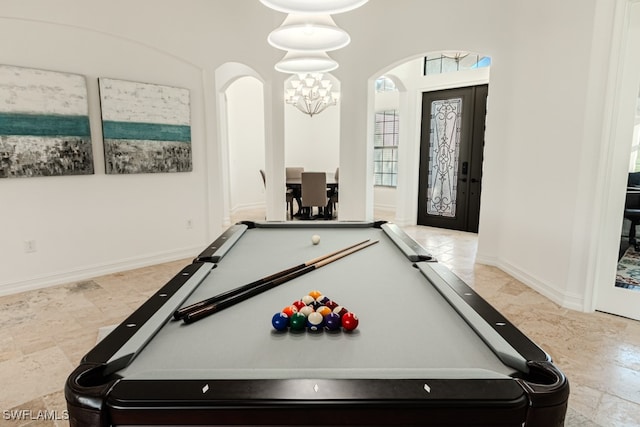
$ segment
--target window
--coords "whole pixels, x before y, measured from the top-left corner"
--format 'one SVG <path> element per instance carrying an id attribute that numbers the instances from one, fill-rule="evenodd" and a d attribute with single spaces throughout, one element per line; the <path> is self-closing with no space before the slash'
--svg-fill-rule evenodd
<path id="1" fill-rule="evenodd" d="M 425 76 L 429 75 L 440 74 L 478 68 L 489 67 L 491 63 L 491 57 L 463 52 L 444 52 L 424 57 L 424 66 L 423 73 Z"/>
<path id="2" fill-rule="evenodd" d="M 397 169 L 398 149 L 399 122 L 397 110 L 376 112 L 375 117 L 374 146 L 374 185 L 379 186 L 397 187 Z"/>
<path id="3" fill-rule="evenodd" d="M 382 76 L 376 80 L 375 84 L 375 88 L 376 92 L 387 92 L 396 91 L 398 90 L 393 81 L 393 80 L 385 76 Z"/>

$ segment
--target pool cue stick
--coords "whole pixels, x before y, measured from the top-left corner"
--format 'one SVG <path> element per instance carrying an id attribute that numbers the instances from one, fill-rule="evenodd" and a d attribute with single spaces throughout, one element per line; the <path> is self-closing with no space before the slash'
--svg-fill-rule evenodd
<path id="1" fill-rule="evenodd" d="M 324 266 L 354 253 L 379 242 L 378 240 L 375 241 L 366 241 L 349 249 L 334 255 L 286 275 L 273 280 L 230 298 L 203 307 L 195 311 L 188 313 L 182 318 L 185 323 L 192 323 L 203 318 L 227 308 L 286 282 L 301 276 L 309 272 L 320 268 Z"/>
<path id="2" fill-rule="evenodd" d="M 250 283 L 222 293 L 179 309 L 175 311 L 173 315 L 174 319 L 179 320 L 183 318 L 188 313 L 192 312 L 201 308 L 234 296 L 249 290 L 255 287 L 287 275 L 293 272 L 311 265 L 350 249 L 369 241 L 369 239 L 363 241 L 345 248 L 326 254 L 303 263 L 286 269 L 262 278 Z"/>

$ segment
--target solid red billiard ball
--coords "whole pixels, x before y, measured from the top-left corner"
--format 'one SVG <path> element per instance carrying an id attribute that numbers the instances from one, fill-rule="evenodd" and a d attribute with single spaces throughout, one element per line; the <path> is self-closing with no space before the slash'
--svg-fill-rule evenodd
<path id="1" fill-rule="evenodd" d="M 359 323 L 358 317 L 354 314 L 350 312 L 348 312 L 342 316 L 342 325 L 345 330 L 350 331 L 355 330 L 357 327 Z"/>
<path id="2" fill-rule="evenodd" d="M 299 312 L 302 308 L 306 306 L 306 305 L 303 301 L 299 300 L 294 302 L 291 304 L 294 305 Z"/>
<path id="3" fill-rule="evenodd" d="M 289 325 L 289 315 L 288 317 L 285 313 L 279 312 L 281 313 L 276 313 L 272 318 L 272 325 L 275 329 L 279 331 L 283 331 L 286 330 Z"/>
<path id="4" fill-rule="evenodd" d="M 281 311 L 291 318 L 292 317 L 294 313 L 298 312 L 298 310 L 295 306 L 291 305 L 286 307 Z"/>

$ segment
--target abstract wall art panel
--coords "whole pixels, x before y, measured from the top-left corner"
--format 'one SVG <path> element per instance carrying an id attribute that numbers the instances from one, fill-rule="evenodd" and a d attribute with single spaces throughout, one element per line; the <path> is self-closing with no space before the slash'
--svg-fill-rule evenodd
<path id="1" fill-rule="evenodd" d="M 191 134 L 190 121 L 190 96 L 189 89 L 111 79 L 100 78 L 99 82 L 105 157 L 105 169 L 108 174 L 157 173 L 168 172 L 187 172 L 192 170 Z"/>
<path id="2" fill-rule="evenodd" d="M 94 174 L 94 169 L 88 111 L 87 89 L 85 77 L 80 75 L 4 65 L 0 65 L 0 178 L 7 178 Z"/>

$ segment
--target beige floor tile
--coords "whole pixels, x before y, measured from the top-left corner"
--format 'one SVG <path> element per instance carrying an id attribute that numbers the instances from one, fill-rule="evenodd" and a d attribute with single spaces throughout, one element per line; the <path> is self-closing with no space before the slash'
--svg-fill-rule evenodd
<path id="1" fill-rule="evenodd" d="M 67 377 L 74 367 L 60 348 L 56 346 L 0 363 L 0 384 L 4 385 L 0 394 L 0 401 L 5 407 L 10 408 L 39 398 L 44 395 L 53 393 L 61 390 Z M 7 387 L 8 383 L 12 386 Z"/>

